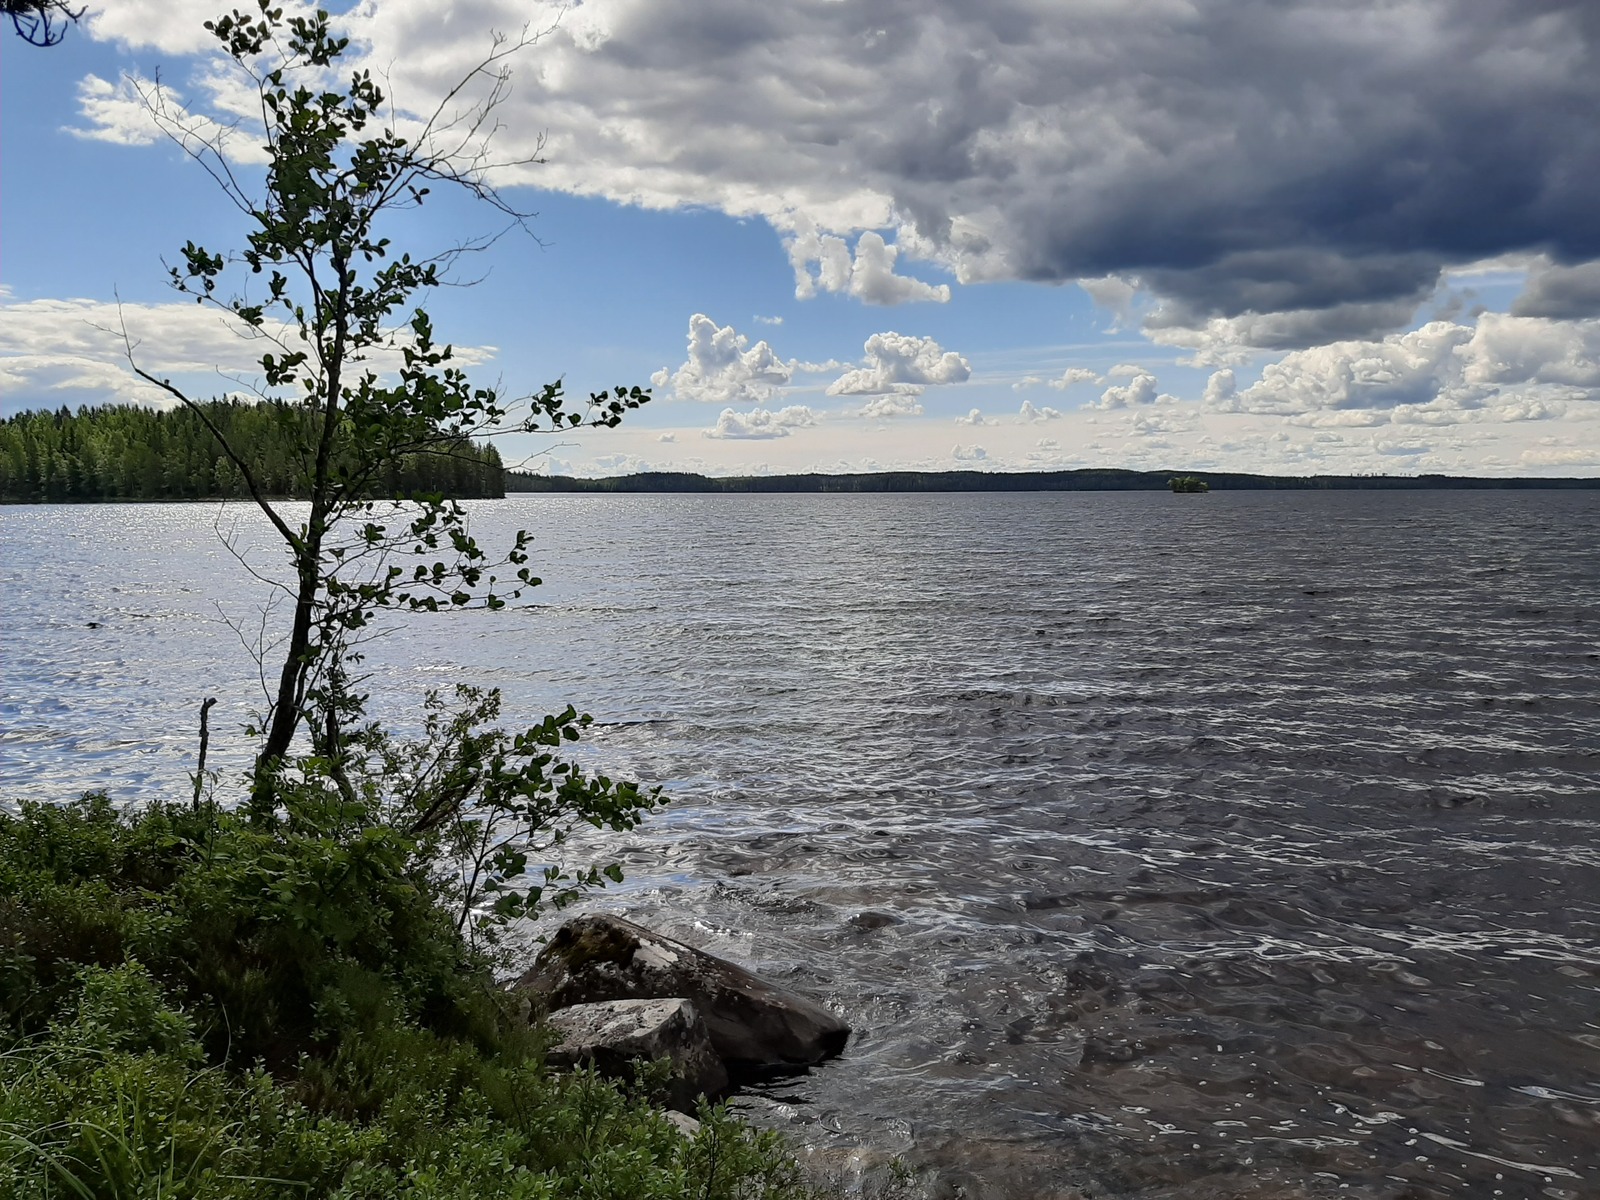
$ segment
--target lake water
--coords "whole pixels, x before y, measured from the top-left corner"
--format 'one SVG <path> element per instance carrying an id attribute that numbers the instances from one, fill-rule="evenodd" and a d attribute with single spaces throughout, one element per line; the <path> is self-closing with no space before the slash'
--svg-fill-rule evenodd
<path id="1" fill-rule="evenodd" d="M 1587 1197 L 1600 1187 L 1600 493 L 1300 493 L 525 497 L 471 507 L 481 541 L 533 529 L 545 584 L 521 607 L 411 621 L 369 648 L 375 706 L 404 729 L 422 692 L 461 680 L 502 687 L 510 723 L 572 700 L 602 722 L 584 753 L 618 772 L 665 785 L 676 803 L 659 819 L 599 849 L 623 856 L 630 882 L 596 902 L 814 992 L 858 1029 L 844 1058 L 741 1102 L 846 1179 L 903 1156 L 925 1195 L 1139 1197 Z M 121 798 L 187 794 L 199 701 L 214 694 L 212 764 L 237 769 L 250 751 L 238 728 L 261 693 L 252 656 L 264 591 L 218 540 L 259 541 L 259 527 L 244 507 L 144 505 L 0 508 L 0 795 L 57 797 L 104 786 Z"/>

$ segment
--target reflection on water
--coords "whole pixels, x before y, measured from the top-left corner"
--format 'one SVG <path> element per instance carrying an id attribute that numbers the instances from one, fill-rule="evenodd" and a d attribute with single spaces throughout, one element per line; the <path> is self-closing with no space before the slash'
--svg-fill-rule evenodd
<path id="1" fill-rule="evenodd" d="M 815 991 L 846 1012 L 859 1031 L 845 1058 L 744 1102 L 846 1177 L 901 1154 L 932 1194 L 986 1196 L 1588 1196 L 1600 1194 L 1600 756 L 1600 504 L 1592 494 L 1218 494 L 535 498 L 473 507 L 480 538 L 535 528 L 546 585 L 526 608 L 416 621 L 371 647 L 372 689 L 387 718 L 405 728 L 421 691 L 463 678 L 504 688 L 512 720 L 573 700 L 602 721 L 588 754 L 613 769 L 669 785 L 669 814 L 600 851 L 623 855 L 631 881 L 601 903 Z M 260 639 L 259 587 L 218 543 L 209 506 L 0 509 L 5 621 L 0 633 L 0 787 L 11 797 L 106 785 L 125 798 L 182 787 L 200 699 L 220 695 L 212 729 L 236 727 L 261 694 L 247 646 Z M 240 736 L 213 742 L 212 755 L 237 768 L 249 749 Z M 242 543 L 259 536 L 245 511 L 224 515 Z"/>

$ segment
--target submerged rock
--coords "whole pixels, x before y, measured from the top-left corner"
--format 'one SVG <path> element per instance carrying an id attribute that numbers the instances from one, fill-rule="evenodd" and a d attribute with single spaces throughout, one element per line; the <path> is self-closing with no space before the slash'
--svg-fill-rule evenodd
<path id="1" fill-rule="evenodd" d="M 892 926 L 903 924 L 903 919 L 890 913 L 869 910 L 858 913 L 850 918 L 848 923 L 856 930 L 864 932 L 869 932 Z"/>
<path id="2" fill-rule="evenodd" d="M 557 1066 L 591 1065 L 610 1078 L 631 1078 L 634 1061 L 667 1058 L 673 1065 L 675 1078 L 669 1090 L 670 1105 L 691 1113 L 701 1095 L 715 1102 L 728 1088 L 728 1074 L 712 1045 L 704 1022 L 691 1002 L 682 998 L 616 1000 L 575 1005 L 550 1014 L 548 1022 L 562 1040 L 548 1052 L 547 1061 Z"/>
<path id="3" fill-rule="evenodd" d="M 703 1018 L 715 1051 L 731 1071 L 746 1072 L 806 1066 L 841 1053 L 851 1030 L 845 1022 L 813 1001 L 764 980 L 737 965 L 612 915 L 586 915 L 569 920 L 557 931 L 516 986 L 537 994 L 552 1013 L 582 1004 L 610 1000 L 688 998 Z"/>

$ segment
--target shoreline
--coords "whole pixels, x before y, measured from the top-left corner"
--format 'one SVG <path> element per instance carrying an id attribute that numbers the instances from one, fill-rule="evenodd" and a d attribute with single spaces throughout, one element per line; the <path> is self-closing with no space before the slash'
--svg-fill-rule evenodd
<path id="1" fill-rule="evenodd" d="M 544 494 L 838 494 L 1024 492 L 1169 492 L 1173 477 L 1192 477 L 1206 482 L 1209 491 L 1600 491 L 1600 477 L 1335 475 L 1285 476 L 1230 472 L 1198 472 L 1192 469 L 1145 471 L 1085 467 L 1069 471 L 1019 472 L 948 471 L 934 472 L 907 471 L 839 474 L 789 474 L 762 476 L 708 476 L 690 473 L 654 472 L 595 478 L 530 475 L 507 470 L 503 494 L 450 498 L 461 503 Z M 0 506 L 55 505 L 255 503 L 249 496 L 209 495 L 178 497 L 130 496 L 0 498 Z M 294 502 L 301 499 L 292 495 L 268 495 L 271 502 Z"/>
<path id="2" fill-rule="evenodd" d="M 1600 490 L 1600 477 L 1519 477 L 1348 475 L 1284 476 L 1178 468 L 1146 471 L 1110 468 L 1082 468 L 1073 470 L 1028 472 L 940 471 L 903 471 L 833 474 L 811 473 L 758 476 L 710 476 L 679 472 L 652 472 L 595 479 L 506 472 L 506 496 L 531 493 L 574 492 L 629 493 L 761 493 L 1064 491 L 1169 491 L 1172 477 L 1194 477 L 1208 483 L 1211 490 Z"/>

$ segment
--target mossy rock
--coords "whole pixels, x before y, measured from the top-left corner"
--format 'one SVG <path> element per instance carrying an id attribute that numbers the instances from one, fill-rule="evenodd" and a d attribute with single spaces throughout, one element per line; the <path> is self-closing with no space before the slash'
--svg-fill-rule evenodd
<path id="1" fill-rule="evenodd" d="M 625 965 L 631 960 L 637 943 L 636 938 L 618 924 L 612 922 L 577 920 L 567 922 L 557 932 L 540 955 L 540 959 L 559 958 L 568 971 L 577 971 L 589 963 L 601 962 Z"/>

